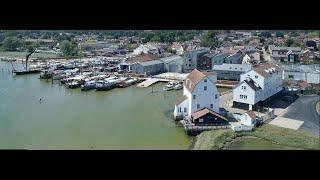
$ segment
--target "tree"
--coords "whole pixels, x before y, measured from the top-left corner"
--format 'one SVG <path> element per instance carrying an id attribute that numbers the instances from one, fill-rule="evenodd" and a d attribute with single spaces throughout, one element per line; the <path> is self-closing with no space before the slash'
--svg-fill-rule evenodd
<path id="1" fill-rule="evenodd" d="M 290 47 L 299 46 L 301 45 L 294 40 L 290 38 L 285 41 L 285 46 Z"/>
<path id="2" fill-rule="evenodd" d="M 282 37 L 283 38 L 284 37 L 284 33 L 281 31 L 277 31 L 276 34 L 277 37 Z"/>
<path id="3" fill-rule="evenodd" d="M 63 40 L 60 44 L 59 42 L 59 47 L 64 56 L 74 56 L 78 55 L 78 49 L 77 44 L 73 41 L 64 40 L 64 42 Z"/>
<path id="4" fill-rule="evenodd" d="M 222 42 L 218 40 L 216 36 L 219 32 L 217 31 L 210 31 L 208 32 L 202 36 L 200 44 L 201 44 L 201 46 L 213 48 L 219 47 L 222 43 Z"/>
<path id="5" fill-rule="evenodd" d="M 6 51 L 15 51 L 22 46 L 22 44 L 21 40 L 16 37 L 7 37 L 3 40 L 2 44 L 2 48 Z"/>
<path id="6" fill-rule="evenodd" d="M 316 42 L 311 40 L 312 41 L 307 41 L 306 44 L 307 47 L 313 47 L 315 50 L 317 47 L 317 46 Z"/>
<path id="7" fill-rule="evenodd" d="M 262 37 L 268 38 L 271 37 L 271 33 L 268 31 L 262 31 L 260 34 L 261 38 Z"/>
<path id="8" fill-rule="evenodd" d="M 152 42 L 160 42 L 160 37 L 157 35 L 153 35 L 153 37 L 149 40 Z"/>

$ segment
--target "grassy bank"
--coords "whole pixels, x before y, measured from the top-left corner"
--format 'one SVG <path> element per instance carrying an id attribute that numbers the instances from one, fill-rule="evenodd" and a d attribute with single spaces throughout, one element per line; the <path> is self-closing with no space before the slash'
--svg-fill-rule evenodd
<path id="1" fill-rule="evenodd" d="M 319 115 L 320 113 L 320 101 L 318 101 L 316 105 L 316 110 L 318 113 Z"/>
<path id="2" fill-rule="evenodd" d="M 254 131 L 250 132 L 235 133 L 231 129 L 227 130 L 216 130 L 204 132 L 197 136 L 196 141 L 191 149 L 198 150 L 213 150 L 224 149 L 232 143 L 229 142 L 240 139 L 236 137 L 248 136 L 260 138 L 283 146 L 293 147 L 289 149 L 305 149 L 320 150 L 320 138 L 317 136 L 308 133 L 290 129 L 282 128 L 275 126 L 266 124 L 262 126 L 255 129 Z"/>

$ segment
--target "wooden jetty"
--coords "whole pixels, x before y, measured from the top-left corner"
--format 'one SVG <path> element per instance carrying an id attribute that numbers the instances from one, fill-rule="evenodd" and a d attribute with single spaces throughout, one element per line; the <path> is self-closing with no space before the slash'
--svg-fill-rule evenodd
<path id="1" fill-rule="evenodd" d="M 148 87 L 156 83 L 161 82 L 168 82 L 173 81 L 168 79 L 152 78 L 144 78 L 142 79 L 146 79 L 146 80 L 142 82 L 137 85 L 139 87 Z"/>

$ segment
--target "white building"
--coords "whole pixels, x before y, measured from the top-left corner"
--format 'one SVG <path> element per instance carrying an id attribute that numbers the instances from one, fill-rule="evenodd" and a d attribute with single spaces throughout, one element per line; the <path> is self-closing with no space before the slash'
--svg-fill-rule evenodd
<path id="1" fill-rule="evenodd" d="M 231 125 L 231 129 L 235 131 L 243 131 L 252 130 L 256 125 L 258 120 L 258 116 L 252 111 L 248 111 L 237 118 L 239 118 L 238 120 L 240 121 L 236 122 L 230 123 Z"/>
<path id="2" fill-rule="evenodd" d="M 250 56 L 247 54 L 243 57 L 242 64 L 250 64 L 251 60 Z"/>
<path id="3" fill-rule="evenodd" d="M 132 55 L 141 55 L 143 52 L 143 54 L 147 54 L 151 51 L 157 51 L 158 49 L 155 45 L 149 44 L 143 44 L 141 45 L 135 49 L 134 50 L 132 53 Z"/>
<path id="4" fill-rule="evenodd" d="M 252 110 L 252 109 L 256 109 L 256 104 L 263 101 L 272 96 L 276 94 L 282 90 L 283 79 L 282 78 L 283 70 L 279 66 L 272 64 L 267 63 L 267 64 L 258 65 L 254 66 L 252 70 L 240 75 L 240 82 L 233 90 L 233 106 L 236 107 Z"/>
<path id="5" fill-rule="evenodd" d="M 205 73 L 201 72 L 196 69 L 194 69 L 187 77 L 184 82 L 183 89 L 183 94 L 176 102 L 174 111 L 174 115 L 175 119 L 179 119 L 185 117 L 191 118 L 194 113 L 198 111 L 202 110 L 206 108 L 214 112 L 219 113 L 219 94 L 218 90 L 216 86 L 217 77 L 215 73 L 211 72 L 207 72 Z"/>

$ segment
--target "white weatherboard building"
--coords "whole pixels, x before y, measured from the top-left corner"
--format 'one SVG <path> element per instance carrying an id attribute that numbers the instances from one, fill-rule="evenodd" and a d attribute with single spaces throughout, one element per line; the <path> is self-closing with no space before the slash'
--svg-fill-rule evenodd
<path id="1" fill-rule="evenodd" d="M 184 82 L 183 89 L 183 94 L 176 102 L 174 111 L 174 115 L 175 119 L 179 119 L 185 117 L 191 118 L 194 113 L 201 110 L 207 108 L 207 109 L 216 113 L 219 113 L 219 94 L 218 90 L 216 86 L 217 77 L 215 73 L 211 72 L 202 73 L 195 68 L 187 77 Z"/>
<path id="2" fill-rule="evenodd" d="M 245 131 L 252 130 L 256 125 L 258 120 L 258 116 L 252 111 L 247 111 L 247 112 L 239 116 L 238 122 L 235 122 L 231 123 L 231 129 L 235 131 Z"/>
<path id="3" fill-rule="evenodd" d="M 267 63 L 267 64 L 260 65 L 254 66 L 252 70 L 240 75 L 240 83 L 234 88 L 233 93 L 233 106 L 251 110 L 256 108 L 256 104 L 263 101 L 272 96 L 276 94 L 282 90 L 283 79 L 282 78 L 283 70 L 279 66 L 272 64 Z"/>

